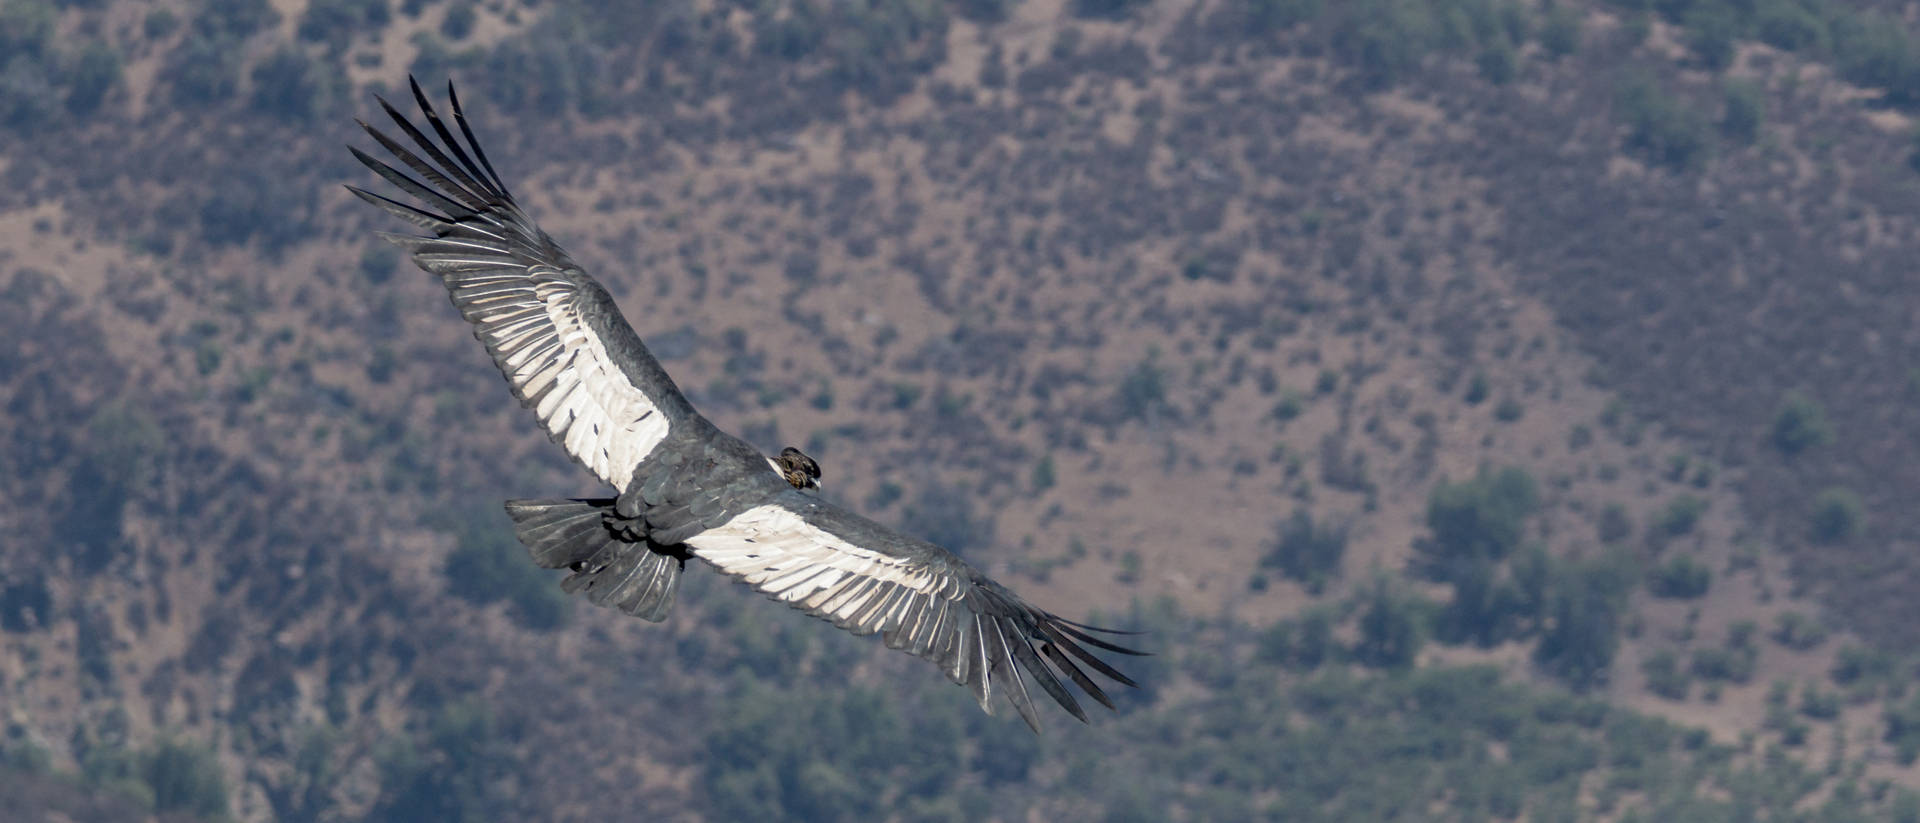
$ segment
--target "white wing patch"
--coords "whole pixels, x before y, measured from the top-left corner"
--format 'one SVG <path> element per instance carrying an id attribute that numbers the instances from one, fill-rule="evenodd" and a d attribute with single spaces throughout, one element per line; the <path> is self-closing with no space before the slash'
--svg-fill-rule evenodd
<path id="1" fill-rule="evenodd" d="M 530 271 L 455 273 L 448 277 L 455 298 L 523 401 L 533 409 L 551 437 L 596 475 L 624 492 L 637 466 L 667 437 L 669 423 L 656 404 L 617 368 L 599 337 L 590 330 L 576 309 L 577 288 L 548 269 L 535 268 Z"/>
<path id="2" fill-rule="evenodd" d="M 934 596 L 951 598 L 960 592 L 946 577 L 912 561 L 857 546 L 805 521 L 800 515 L 775 505 L 762 505 L 737 515 L 724 524 L 684 540 L 697 556 L 776 599 L 797 604 L 837 623 L 857 622 L 884 625 L 913 600 Z M 894 600 L 884 612 L 875 610 L 885 598 Z"/>

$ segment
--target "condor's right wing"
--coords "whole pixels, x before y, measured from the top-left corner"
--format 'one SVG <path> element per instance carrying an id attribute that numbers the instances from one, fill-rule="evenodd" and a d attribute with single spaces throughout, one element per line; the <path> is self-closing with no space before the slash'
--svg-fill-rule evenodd
<path id="1" fill-rule="evenodd" d="M 464 147 L 433 109 L 417 82 L 409 78 L 414 95 L 438 144 L 382 99 L 380 103 L 412 147 L 360 123 L 373 138 L 413 175 L 352 148 L 354 157 L 418 202 L 416 206 L 348 185 L 356 196 L 431 232 L 425 236 L 382 234 L 409 252 L 417 266 L 441 277 L 454 303 L 499 367 L 516 398 L 533 411 L 550 436 L 580 464 L 623 492 L 639 466 L 675 425 L 683 425 L 696 415 L 689 403 L 639 339 L 602 286 L 582 270 L 518 206 L 479 147 L 449 83 L 448 94 L 454 120 L 465 139 Z"/>

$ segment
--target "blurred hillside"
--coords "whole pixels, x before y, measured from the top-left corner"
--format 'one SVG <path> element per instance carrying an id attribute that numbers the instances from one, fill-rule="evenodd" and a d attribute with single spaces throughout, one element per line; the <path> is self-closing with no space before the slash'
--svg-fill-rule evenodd
<path id="1" fill-rule="evenodd" d="M 572 0 L 193 0 L 0 3 L 0 716 L 0 795 L 27 820 L 1341 820 L 1920 820 L 1920 506 L 1920 283 L 1907 274 L 1920 206 L 1918 3 L 1839 0 L 959 0 L 668 0 L 611 11 Z M 697 571 L 663 627 L 571 604 L 513 541 L 498 501 L 599 491 L 537 432 L 436 285 L 371 233 L 396 227 L 339 187 L 377 183 L 344 152 L 414 72 L 436 90 L 451 76 L 495 165 L 541 223 L 596 275 L 704 413 L 770 451 L 799 444 L 822 462 L 829 497 L 947 545 L 1053 612 L 1151 632 L 1120 713 L 1083 728 L 1056 712 L 1042 737 L 979 711 L 934 671 Z"/>

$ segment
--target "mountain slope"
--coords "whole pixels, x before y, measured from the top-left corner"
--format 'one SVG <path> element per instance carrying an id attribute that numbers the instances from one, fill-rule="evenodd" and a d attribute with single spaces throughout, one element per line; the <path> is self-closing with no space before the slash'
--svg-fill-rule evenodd
<path id="1" fill-rule="evenodd" d="M 211 741 L 232 814 L 245 819 L 478 819 L 484 815 L 858 818 L 1240 813 L 1356 819 L 1420 807 L 1466 818 L 1666 816 L 1716 803 L 1891 814 L 1915 780 L 1906 666 L 1887 652 L 1905 644 L 1908 293 L 1897 255 L 1911 244 L 1905 115 L 1861 102 L 1893 91 L 1842 83 L 1821 53 L 1744 42 L 1716 69 L 1697 27 L 1599 5 L 1184 3 L 656 3 L 607 21 L 573 6 L 231 2 L 168 11 L 10 3 L 22 48 L 68 70 L 10 87 L 0 208 L 0 382 L 6 398 L 0 590 L 9 747 L 174 812 L 147 764 L 169 735 Z M 822 462 L 830 495 L 955 548 L 1053 611 L 1152 629 L 1158 652 L 1121 717 L 1030 741 L 915 666 L 697 573 L 666 627 L 568 606 L 513 545 L 497 500 L 596 491 L 529 423 L 435 285 L 370 236 L 388 226 L 336 185 L 367 180 L 340 147 L 408 70 L 456 77 L 490 155 L 545 228 L 603 281 L 698 406 L 765 449 L 799 444 Z M 1336 782 L 1271 741 L 1335 732 L 1377 702 L 1456 707 L 1456 688 L 1530 707 L 1450 729 L 1423 710 L 1366 732 L 1356 764 L 1426 736 L 1477 741 L 1434 760 Z M 1553 775 L 1507 769 L 1463 795 L 1458 773 L 1563 737 L 1584 753 Z M 94 43 L 121 56 L 119 76 L 88 109 L 82 57 Z M 1763 116 L 1750 131 L 1729 123 L 1755 93 Z M 1839 506 L 1831 531 L 1810 517 L 1821 499 Z"/>

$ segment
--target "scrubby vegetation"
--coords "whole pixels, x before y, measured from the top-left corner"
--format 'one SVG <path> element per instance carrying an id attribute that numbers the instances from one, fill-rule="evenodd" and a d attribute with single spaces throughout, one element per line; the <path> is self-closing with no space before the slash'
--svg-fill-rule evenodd
<path id="1" fill-rule="evenodd" d="M 1631 74 L 1621 81 L 1616 105 L 1621 119 L 1627 126 L 1626 148 L 1647 159 L 1676 171 L 1688 171 L 1705 163 L 1711 151 L 1710 123 L 1699 107 L 1673 93 L 1657 80 L 1642 74 Z"/>
<path id="2" fill-rule="evenodd" d="M 1659 597 L 1689 599 L 1701 597 L 1708 593 L 1713 573 L 1706 565 L 1687 555 L 1676 554 L 1649 572 L 1647 586 L 1649 593 Z"/>
<path id="3" fill-rule="evenodd" d="M 1319 523 L 1305 510 L 1296 510 L 1291 516 L 1276 527 L 1277 535 L 1271 547 L 1261 559 L 1261 566 L 1278 569 L 1286 578 L 1302 583 L 1315 592 L 1323 589 L 1330 580 L 1339 576 L 1348 538 L 1348 528 L 1343 525 Z"/>
<path id="4" fill-rule="evenodd" d="M 1015 0 L 586 4 L 213 0 L 154 10 L 0 0 L 0 138 L 25 253 L 0 262 L 2 359 L 6 511 L 34 551 L 0 567 L 9 690 L 62 678 L 61 706 L 6 731 L 0 775 L 148 813 L 214 818 L 267 803 L 276 819 L 534 819 L 562 805 L 581 814 L 836 819 L 1902 819 L 1920 798 L 1861 772 L 1867 758 L 1920 751 L 1909 660 L 1883 650 L 1915 621 L 1901 589 L 1905 439 L 1913 379 L 1901 357 L 1905 263 L 1874 257 L 1903 238 L 1909 142 L 1823 124 L 1860 106 L 1806 60 L 1823 61 L 1888 107 L 1914 106 L 1915 49 L 1901 19 L 1817 0 L 1601 4 L 1555 2 L 1245 0 L 1185 7 L 1075 1 L 1052 23 Z M 433 287 L 334 199 L 350 172 L 326 126 L 373 111 L 356 76 L 404 100 L 403 72 L 459 79 L 495 158 L 610 286 L 702 408 L 763 446 L 802 441 L 828 464 L 833 498 L 957 548 L 1015 587 L 1093 579 L 1105 618 L 1069 601 L 1062 613 L 1152 631 L 1117 718 L 1032 739 L 921 669 L 780 611 L 691 596 L 670 626 L 651 633 L 572 608 L 512 540 L 492 501 L 582 482 L 516 412 L 470 341 L 416 317 Z M 1637 670 L 1679 718 L 1698 701 L 1770 698 L 1738 746 L 1585 698 Z M 1434 661 L 1491 653 L 1545 675 L 1538 687 Z M 1762 602 L 1824 594 L 1731 626 L 1721 604 L 1751 589 Z M 1811 766 L 1845 709 L 1872 731 Z M 185 729 L 134 740 L 122 704 Z M 1561 399 L 1593 387 L 1622 396 L 1604 414 Z M 1780 659 L 1834 661 L 1828 677 L 1779 675 Z M 1204 619 L 1132 599 L 1174 590 Z M 1207 521 L 1248 512 L 1252 533 L 1211 534 Z M 179 657 L 153 660 L 157 632 L 187 636 Z M 1539 362 L 1600 360 L 1583 379 Z M 1017 17 L 1034 42 L 992 28 Z"/>
<path id="5" fill-rule="evenodd" d="M 1533 478 L 1523 470 L 1511 467 L 1500 470 L 1483 469 L 1474 479 L 1457 483 L 1442 482 L 1436 486 L 1428 503 L 1427 523 L 1434 536 L 1417 544 L 1411 567 L 1424 578 L 1453 586 L 1454 596 L 1442 619 L 1441 637 L 1459 641 L 1471 639 L 1488 645 L 1505 639 L 1512 630 L 1511 621 L 1521 618 L 1527 606 L 1540 607 L 1541 591 L 1521 591 L 1522 583 L 1541 584 L 1541 580 L 1522 581 L 1502 574 L 1506 561 L 1519 548 L 1526 520 L 1537 506 L 1537 491 Z"/>
<path id="6" fill-rule="evenodd" d="M 1813 447 L 1824 445 L 1832 441 L 1833 432 L 1826 418 L 1824 407 L 1808 395 L 1795 391 L 1787 394 L 1782 400 L 1774 418 L 1771 436 L 1773 445 L 1782 453 L 1789 456 L 1797 455 Z"/>
<path id="7" fill-rule="evenodd" d="M 1636 819 L 1690 819 L 1695 815 L 1779 814 L 1811 800 L 1814 820 L 1844 820 L 1858 812 L 1888 813 L 1909 796 L 1905 789 L 1850 789 L 1845 802 L 1825 803 L 1813 793 L 1821 778 L 1789 757 L 1749 758 L 1700 732 L 1609 707 L 1604 702 L 1512 686 L 1488 668 L 1403 668 L 1406 615 L 1419 613 L 1388 585 L 1367 584 L 1354 605 L 1361 630 L 1351 648 L 1329 637 L 1323 611 L 1264 633 L 1251 663 L 1221 670 L 1206 663 L 1228 649 L 1198 651 L 1214 627 L 1162 611 L 1153 618 L 1185 652 L 1172 664 L 1212 682 L 1212 698 L 1158 707 L 1129 707 L 1124 721 L 1104 727 L 1054 729 L 1042 742 L 979 716 L 964 697 L 937 692 L 881 695 L 837 684 L 768 691 L 746 684 L 726 698 L 725 730 L 706 739 L 703 762 L 718 764 L 703 787 L 715 812 L 850 820 L 872 813 L 876 794 L 917 816 L 975 818 L 1005 813 L 1005 791 L 1029 780 L 1103 799 L 1108 813 L 1153 818 L 1370 820 L 1436 816 L 1585 819 L 1579 786 L 1604 785 L 1603 807 Z M 976 774 L 974 783 L 955 785 L 955 769 Z M 805 718 L 809 734 L 795 734 L 792 718 Z M 1355 669 L 1353 663 L 1383 666 L 1384 674 Z M 1086 809 L 1077 794 L 1060 800 Z"/>
<path id="8" fill-rule="evenodd" d="M 1810 517 L 1812 538 L 1819 543 L 1836 543 L 1852 539 L 1860 532 L 1865 519 L 1864 505 L 1858 495 L 1845 488 L 1830 488 L 1821 492 L 1814 500 Z"/>
<path id="9" fill-rule="evenodd" d="M 565 625 L 572 603 L 559 591 L 555 575 L 530 564 L 525 551 L 513 537 L 511 526 L 502 514 L 473 510 L 459 518 L 453 532 L 459 545 L 448 555 L 444 569 L 449 592 L 472 603 L 483 605 L 504 601 L 510 602 L 515 620 L 531 629 L 552 630 Z"/>

